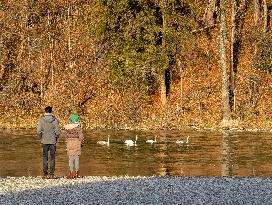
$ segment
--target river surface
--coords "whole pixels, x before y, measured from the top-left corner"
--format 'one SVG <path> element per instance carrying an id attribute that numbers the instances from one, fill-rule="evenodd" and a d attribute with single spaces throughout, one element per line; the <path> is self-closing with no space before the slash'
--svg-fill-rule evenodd
<path id="1" fill-rule="evenodd" d="M 130 131 L 120 130 L 116 131 L 112 130 L 84 130 L 85 142 L 80 159 L 80 174 L 84 176 L 117 176 L 121 175 L 136 176 L 163 176 L 167 175 L 174 176 L 272 176 L 272 138 L 271 133 L 257 132 L 230 132 L 194 131 L 190 130 L 184 131 Z M 0 131 L 0 176 L 37 176 L 42 175 L 42 146 L 37 138 L 34 130 L 26 130 L 22 131 Z M 64 137 L 62 135 L 57 145 L 56 166 L 56 176 L 63 176 L 68 174 L 68 159 L 66 152 Z M 137 146 L 129 147 L 124 144 L 125 139 L 130 139 L 135 140 L 135 135 L 138 135 Z M 107 140 L 108 134 L 110 137 L 110 146 L 101 146 L 96 143 L 100 140 Z M 177 144 L 175 140 L 186 140 L 186 136 L 190 136 L 188 144 Z M 157 136 L 157 142 L 152 145 L 145 142 L 149 139 L 154 139 L 155 135 Z"/>

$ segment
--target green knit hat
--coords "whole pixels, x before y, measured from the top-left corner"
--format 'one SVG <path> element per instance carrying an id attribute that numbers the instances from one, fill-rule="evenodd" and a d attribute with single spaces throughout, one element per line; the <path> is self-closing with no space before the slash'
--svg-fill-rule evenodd
<path id="1" fill-rule="evenodd" d="M 73 122 L 79 122 L 79 118 L 78 115 L 74 114 L 71 114 L 70 116 L 70 120 Z"/>

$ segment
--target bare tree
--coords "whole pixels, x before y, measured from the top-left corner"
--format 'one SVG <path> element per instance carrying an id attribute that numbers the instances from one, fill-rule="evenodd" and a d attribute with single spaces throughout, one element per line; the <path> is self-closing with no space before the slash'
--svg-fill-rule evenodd
<path id="1" fill-rule="evenodd" d="M 258 42 L 257 44 L 257 42 L 259 38 L 259 31 L 258 33 L 260 22 L 260 5 L 259 0 L 255 0 L 253 1 L 254 5 L 254 25 L 255 29 L 254 27 L 255 35 L 255 43 L 254 47 L 255 47 L 254 51 L 254 55 L 256 55 L 257 51 Z"/>
<path id="2" fill-rule="evenodd" d="M 163 20 L 163 24 L 162 31 L 163 34 L 162 45 L 164 55 L 166 55 L 167 54 L 166 43 L 167 24 L 167 11 L 168 0 L 162 0 L 162 4 L 161 5 L 163 16 L 162 15 Z M 168 59 L 166 59 L 166 61 L 164 65 L 163 64 L 163 68 L 160 73 L 160 88 L 161 104 L 164 105 L 165 105 L 167 100 L 166 98 L 166 94 L 165 71 L 168 67 L 169 66 Z"/>
<path id="3" fill-rule="evenodd" d="M 215 18 L 214 16 L 216 15 L 214 15 L 216 11 L 216 4 L 217 0 L 209 0 L 208 4 L 205 10 L 205 14 L 204 15 L 203 20 L 208 27 L 212 27 L 215 23 Z"/>
<path id="4" fill-rule="evenodd" d="M 258 23 L 260 18 L 260 5 L 259 0 L 255 0 L 253 1 L 254 5 L 254 21 L 255 27 Z"/>
<path id="5" fill-rule="evenodd" d="M 40 81 L 40 101 L 42 102 L 44 97 L 43 92 L 43 74 L 41 74 Z M 40 57 L 40 69 L 42 72 L 44 68 L 43 67 L 43 59 L 41 54 Z"/>
<path id="6" fill-rule="evenodd" d="M 221 78 L 222 86 L 221 88 L 222 102 L 223 122 L 229 123 L 228 122 L 230 119 L 230 113 L 229 94 L 229 79 L 227 70 L 227 66 L 226 45 L 226 31 L 225 12 L 225 0 L 220 0 L 220 26 L 219 45 L 220 60 L 221 74 Z"/>
<path id="7" fill-rule="evenodd" d="M 2 52 L 3 42 L 3 38 L 1 34 L 0 37 L 0 68 L 2 66 Z M 2 69 L 0 69 L 0 70 L 1 70 Z"/>
<path id="8" fill-rule="evenodd" d="M 235 111 L 235 80 L 234 61 L 234 57 L 235 53 L 234 46 L 236 39 L 236 16 L 237 4 L 236 0 L 232 0 L 232 4 L 231 21 L 231 50 L 230 73 L 230 109 L 234 111 Z"/>
<path id="9" fill-rule="evenodd" d="M 177 63 L 178 63 L 179 70 L 180 76 L 180 106 L 182 109 L 183 99 L 183 68 L 180 58 Z"/>
<path id="10" fill-rule="evenodd" d="M 264 21 L 263 19 L 264 23 L 263 26 L 263 30 L 264 36 L 266 34 L 268 25 L 268 8 L 266 0 L 263 0 L 263 11 Z"/>
<path id="11" fill-rule="evenodd" d="M 50 31 L 48 28 L 49 32 L 48 35 L 49 35 L 50 51 L 50 57 L 51 73 L 51 83 L 53 89 L 54 83 L 54 71 L 53 60 L 54 44 L 54 40 L 51 35 Z M 50 13 L 48 10 L 47 17 L 47 25 L 49 29 L 50 27 Z"/>

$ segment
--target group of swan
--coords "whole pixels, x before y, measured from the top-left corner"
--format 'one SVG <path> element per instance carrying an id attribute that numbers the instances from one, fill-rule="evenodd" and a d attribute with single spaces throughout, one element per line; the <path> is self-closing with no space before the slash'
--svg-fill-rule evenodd
<path id="1" fill-rule="evenodd" d="M 137 138 L 137 134 L 136 136 L 135 139 L 135 141 L 134 141 L 130 139 L 125 140 L 124 143 L 128 146 L 136 146 L 138 136 Z M 179 144 L 188 144 L 189 142 L 189 136 L 187 136 L 186 141 L 180 140 L 178 140 L 174 143 Z M 97 141 L 97 144 L 109 146 L 109 135 L 107 141 Z M 157 142 L 156 138 L 158 137 L 156 135 L 154 139 L 155 140 L 150 139 L 145 142 L 148 143 L 152 144 Z"/>

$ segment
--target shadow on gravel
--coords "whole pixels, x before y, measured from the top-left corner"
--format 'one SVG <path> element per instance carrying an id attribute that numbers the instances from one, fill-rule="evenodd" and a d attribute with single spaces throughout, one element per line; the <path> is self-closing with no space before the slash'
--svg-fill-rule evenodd
<path id="1" fill-rule="evenodd" d="M 251 178 L 229 177 L 156 177 L 147 179 L 135 179 L 108 181 L 98 182 L 94 182 L 42 189 L 27 190 L 20 192 L 12 192 L 0 195 L 0 205 L 27 204 L 104 204 L 130 204 L 128 205 L 138 204 L 206 204 L 272 204 L 271 194 L 272 186 L 272 179 L 268 178 Z"/>

